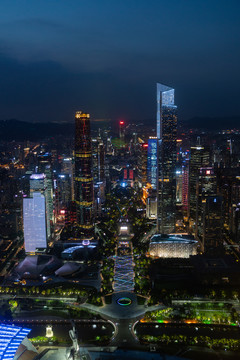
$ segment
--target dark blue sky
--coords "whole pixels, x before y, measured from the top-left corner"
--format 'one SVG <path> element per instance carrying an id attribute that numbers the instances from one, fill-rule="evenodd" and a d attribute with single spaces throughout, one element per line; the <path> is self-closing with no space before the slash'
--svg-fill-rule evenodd
<path id="1" fill-rule="evenodd" d="M 156 82 L 161 82 L 175 88 L 180 120 L 196 116 L 216 116 L 239 115 L 240 51 L 240 0 L 234 0 L 61 0 L 40 0 L 36 1 L 22 0 L 1 0 L 0 5 L 0 119 L 16 118 L 29 121 L 72 121 L 74 112 L 82 109 L 91 113 L 93 117 L 122 118 L 139 120 L 155 117 L 156 108 L 155 101 Z"/>

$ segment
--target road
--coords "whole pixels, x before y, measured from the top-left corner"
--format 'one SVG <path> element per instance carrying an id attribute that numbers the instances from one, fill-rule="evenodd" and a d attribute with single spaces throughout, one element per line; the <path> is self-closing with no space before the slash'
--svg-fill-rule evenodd
<path id="1" fill-rule="evenodd" d="M 141 335 L 145 335 L 160 336 L 164 334 L 171 336 L 172 335 L 200 336 L 207 336 L 211 338 L 227 338 L 240 339 L 240 328 L 232 326 L 217 325 L 195 324 L 171 324 L 149 323 L 138 323 L 135 327 L 136 334 L 137 336 Z"/>
<path id="2" fill-rule="evenodd" d="M 122 348 L 140 350 L 145 350 L 149 348 L 148 346 L 139 344 L 138 338 L 135 335 L 133 331 L 134 326 L 135 322 L 133 321 L 125 320 L 121 320 L 118 322 L 114 324 L 117 326 L 117 330 L 111 342 L 111 346 L 117 346 Z"/>

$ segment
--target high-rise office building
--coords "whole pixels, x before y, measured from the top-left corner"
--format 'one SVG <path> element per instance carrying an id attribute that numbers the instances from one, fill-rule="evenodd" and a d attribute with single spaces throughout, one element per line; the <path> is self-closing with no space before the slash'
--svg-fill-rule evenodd
<path id="1" fill-rule="evenodd" d="M 71 200 L 74 201 L 74 172 L 73 161 L 72 157 L 66 157 L 68 158 L 63 158 L 62 165 L 62 174 L 68 175 L 71 182 Z"/>
<path id="2" fill-rule="evenodd" d="M 47 182 L 47 178 L 45 174 L 32 174 L 30 177 L 30 197 L 33 197 L 34 192 L 39 192 L 44 196 L 46 204 L 45 206 L 46 212 L 46 218 L 47 234 L 47 238 L 49 239 L 51 235 L 51 228 L 50 224 L 51 212 L 51 208 L 50 203 L 51 205 L 51 199 L 49 196 L 48 186 Z"/>
<path id="3" fill-rule="evenodd" d="M 35 252 L 37 248 L 47 248 L 46 227 L 46 204 L 44 195 L 40 192 L 33 192 L 32 197 L 23 199 L 23 213 L 24 235 L 24 241 L 25 251 L 30 253 Z"/>
<path id="4" fill-rule="evenodd" d="M 193 147 L 192 146 L 190 150 L 189 169 L 189 183 L 188 192 L 189 190 L 188 199 L 188 216 L 192 227 L 195 228 L 196 215 L 197 205 L 197 184 L 199 173 L 200 168 L 209 166 L 210 156 L 209 157 L 209 152 L 204 146 L 198 145 Z"/>
<path id="5" fill-rule="evenodd" d="M 57 213 L 58 215 L 60 210 L 61 212 L 61 209 L 66 208 L 70 203 L 72 199 L 71 196 L 71 178 L 69 174 L 59 174 L 57 177 L 57 193 L 56 205 Z"/>
<path id="6" fill-rule="evenodd" d="M 40 153 L 37 158 L 38 162 L 38 172 L 41 173 L 45 173 L 45 170 L 47 166 L 48 168 L 50 164 L 51 166 L 51 154 L 47 152 L 42 152 L 44 153 Z"/>
<path id="7" fill-rule="evenodd" d="M 49 215 L 50 222 L 53 223 L 54 221 L 54 216 L 53 195 L 53 186 L 52 165 L 52 158 L 50 153 L 47 152 L 43 152 L 38 155 L 38 161 L 37 170 L 38 174 L 43 173 L 46 175 L 47 193 L 46 201 L 48 202 L 47 206 L 47 210 Z"/>
<path id="8" fill-rule="evenodd" d="M 217 188 L 217 177 L 213 167 L 209 167 L 199 168 L 199 174 L 197 179 L 196 190 L 196 209 L 195 232 L 195 236 L 202 241 L 203 237 L 204 210 L 205 210 L 206 199 L 210 196 L 217 196 L 218 193 Z"/>
<path id="9" fill-rule="evenodd" d="M 238 233 L 238 229 L 239 225 L 237 225 L 238 220 L 239 216 L 238 216 L 240 200 L 240 167 L 233 168 L 229 168 L 221 167 L 216 169 L 218 180 L 219 193 L 222 195 L 224 204 L 223 211 L 223 221 L 225 229 L 229 231 L 238 243 L 240 240 Z"/>
<path id="10" fill-rule="evenodd" d="M 208 196 L 205 200 L 203 212 L 203 243 L 205 251 L 209 251 L 216 252 L 217 247 L 221 246 L 223 241 L 222 237 L 223 219 L 223 200 L 221 196 Z"/>
<path id="11" fill-rule="evenodd" d="M 100 140 L 98 147 L 98 175 L 99 173 L 98 180 L 100 181 L 104 181 L 105 179 L 105 147 L 103 142 L 101 141 Z"/>
<path id="12" fill-rule="evenodd" d="M 182 198 L 183 210 L 187 212 L 188 210 L 188 197 L 189 179 L 189 159 L 185 159 L 185 160 L 182 167 L 182 174 L 183 172 L 182 181 Z"/>
<path id="13" fill-rule="evenodd" d="M 81 235 L 85 237 L 92 237 L 93 233 L 94 226 L 93 219 L 93 183 L 92 160 L 92 148 L 91 144 L 90 121 L 90 115 L 81 111 L 77 111 L 75 117 L 75 196 L 77 216 L 77 221 Z"/>
<path id="14" fill-rule="evenodd" d="M 144 142 L 138 144 L 138 162 L 137 160 L 138 168 L 138 180 L 141 187 L 144 187 L 147 183 L 147 169 L 148 151 L 148 143 L 144 143 Z"/>
<path id="15" fill-rule="evenodd" d="M 158 180 L 157 171 L 157 167 L 158 169 L 157 163 L 158 159 L 157 158 L 157 138 L 150 137 L 148 141 L 148 145 L 147 164 L 147 177 L 148 183 L 150 183 L 152 187 L 153 191 L 157 189 L 157 178 Z"/>
<path id="16" fill-rule="evenodd" d="M 47 183 L 47 197 L 46 199 L 48 203 L 47 206 L 47 211 L 49 211 L 49 215 L 50 223 L 52 224 L 54 221 L 54 210 L 53 191 L 53 183 L 52 170 L 49 164 L 48 166 L 46 166 L 45 172 Z"/>
<path id="17" fill-rule="evenodd" d="M 158 159 L 158 179 L 157 183 L 158 199 L 158 211 L 157 222 L 158 232 L 165 233 L 169 233 L 173 231 L 175 227 L 176 199 L 176 152 L 177 130 L 177 107 L 174 103 L 174 90 L 173 88 L 157 83 L 157 131 L 158 149 L 157 153 Z"/>
<path id="18" fill-rule="evenodd" d="M 182 201 L 183 183 L 183 171 L 182 167 L 177 167 L 176 172 L 176 202 L 178 205 L 182 205 Z"/>
<path id="19" fill-rule="evenodd" d="M 97 137 L 92 139 L 92 152 L 93 170 L 93 174 L 94 182 L 104 181 L 105 179 L 105 147 L 103 142 L 101 138 Z"/>

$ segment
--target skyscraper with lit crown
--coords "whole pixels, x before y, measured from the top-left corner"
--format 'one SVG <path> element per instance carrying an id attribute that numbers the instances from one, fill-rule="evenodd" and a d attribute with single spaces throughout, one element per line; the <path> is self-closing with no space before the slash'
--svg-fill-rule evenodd
<path id="1" fill-rule="evenodd" d="M 90 134 L 90 114 L 79 111 L 75 113 L 75 198 L 77 214 L 77 222 L 80 230 L 80 234 L 85 237 L 90 238 L 93 236 L 94 225 L 93 218 L 93 184 L 92 161 L 91 132 Z"/>
<path id="2" fill-rule="evenodd" d="M 176 152 L 177 130 L 177 107 L 174 103 L 174 89 L 163 84 L 157 83 L 157 133 L 158 149 L 157 153 L 158 159 L 157 161 L 158 165 L 158 176 L 157 187 L 158 197 L 157 201 L 158 205 L 157 210 L 158 210 L 157 217 L 157 231 L 163 233 L 169 233 L 173 231 L 175 227 L 176 199 Z"/>

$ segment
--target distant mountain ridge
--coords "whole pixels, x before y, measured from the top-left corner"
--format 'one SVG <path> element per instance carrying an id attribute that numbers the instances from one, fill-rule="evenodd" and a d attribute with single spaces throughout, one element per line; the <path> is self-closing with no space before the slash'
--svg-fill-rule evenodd
<path id="1" fill-rule="evenodd" d="M 48 137 L 54 137 L 58 135 L 67 136 L 74 136 L 74 122 L 64 123 L 46 122 L 48 123 L 34 123 L 13 119 L 8 120 L 0 120 L 0 140 L 13 141 L 24 141 L 29 140 L 36 141 L 41 140 Z M 184 121 L 180 121 L 180 125 L 185 128 L 194 129 L 200 129 L 212 131 L 215 130 L 223 130 L 237 128 L 235 129 L 240 129 L 240 116 L 236 116 L 234 117 L 195 117 Z M 142 121 L 140 122 L 146 125 L 155 126 L 155 119 L 149 119 L 146 121 Z M 94 124 L 93 121 L 93 127 L 97 127 L 98 123 Z"/>
<path id="2" fill-rule="evenodd" d="M 0 140 L 13 141 L 11 140 L 20 141 L 24 141 L 29 140 L 35 141 L 49 137 L 53 137 L 57 135 L 64 135 L 68 136 L 74 133 L 74 123 L 50 123 L 52 122 L 44 123 L 34 123 L 22 121 L 14 119 L 9 120 L 0 120 Z"/>
<path id="3" fill-rule="evenodd" d="M 240 129 L 240 116 L 232 116 L 228 117 L 195 117 L 181 122 L 181 125 L 186 128 L 200 129 L 211 130 L 223 130 L 237 128 L 235 129 Z"/>

